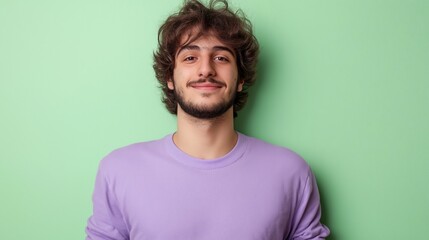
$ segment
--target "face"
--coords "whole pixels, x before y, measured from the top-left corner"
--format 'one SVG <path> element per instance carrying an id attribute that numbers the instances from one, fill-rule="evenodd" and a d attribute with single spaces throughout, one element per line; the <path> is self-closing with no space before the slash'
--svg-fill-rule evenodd
<path id="1" fill-rule="evenodd" d="M 242 90 L 243 83 L 238 80 L 238 72 L 236 62 L 236 57 L 232 49 L 228 47 L 213 36 L 202 36 L 194 41 L 178 49 L 175 59 L 175 65 L 173 77 L 168 83 L 168 87 L 175 92 L 176 98 L 178 102 L 178 112 L 182 111 L 196 118 L 207 119 L 218 117 L 231 109 L 237 92 Z"/>

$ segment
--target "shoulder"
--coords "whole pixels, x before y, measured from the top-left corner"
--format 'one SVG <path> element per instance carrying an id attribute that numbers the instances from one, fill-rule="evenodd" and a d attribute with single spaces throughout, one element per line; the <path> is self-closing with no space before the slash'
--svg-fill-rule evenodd
<path id="1" fill-rule="evenodd" d="M 99 166 L 100 170 L 108 172 L 116 172 L 118 171 L 136 167 L 138 165 L 144 164 L 146 160 L 147 161 L 158 157 L 164 153 L 164 141 L 168 136 L 163 138 L 155 140 L 143 142 L 139 142 L 127 145 L 116 149 L 107 154 L 100 162 Z"/>
<path id="2" fill-rule="evenodd" d="M 274 170 L 286 171 L 290 174 L 295 175 L 297 174 L 306 177 L 311 171 L 309 166 L 305 160 L 297 153 L 287 147 L 276 145 L 254 137 L 244 136 L 247 140 L 248 143 L 247 156 L 256 160 L 260 162 L 265 166 L 269 166 Z"/>

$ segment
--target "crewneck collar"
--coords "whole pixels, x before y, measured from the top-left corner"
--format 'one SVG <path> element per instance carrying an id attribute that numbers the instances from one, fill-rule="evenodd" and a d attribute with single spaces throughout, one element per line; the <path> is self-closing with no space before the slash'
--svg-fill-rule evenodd
<path id="1" fill-rule="evenodd" d="M 242 134 L 237 132 L 238 136 L 237 142 L 233 149 L 225 155 L 219 158 L 207 160 L 193 157 L 184 152 L 176 146 L 173 140 L 173 134 L 169 134 L 164 138 L 164 142 L 166 146 L 167 152 L 171 155 L 173 159 L 182 164 L 186 165 L 190 167 L 201 169 L 213 169 L 225 167 L 232 164 L 238 160 L 242 157 L 246 149 L 247 145 L 247 137 Z"/>

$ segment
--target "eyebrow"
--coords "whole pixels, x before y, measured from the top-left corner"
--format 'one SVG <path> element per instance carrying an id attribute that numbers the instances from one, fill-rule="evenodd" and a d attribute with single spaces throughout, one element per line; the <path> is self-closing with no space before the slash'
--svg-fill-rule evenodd
<path id="1" fill-rule="evenodd" d="M 202 49 L 199 46 L 195 45 L 186 45 L 182 47 L 181 47 L 177 53 L 176 56 L 177 56 L 184 50 L 195 50 L 199 51 Z M 224 46 L 215 46 L 211 48 L 214 51 L 226 51 L 233 55 L 235 58 L 235 55 L 233 51 L 229 48 Z"/>

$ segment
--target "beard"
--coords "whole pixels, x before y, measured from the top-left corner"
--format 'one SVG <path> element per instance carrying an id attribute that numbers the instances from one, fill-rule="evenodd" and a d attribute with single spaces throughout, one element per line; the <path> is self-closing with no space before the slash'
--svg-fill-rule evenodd
<path id="1" fill-rule="evenodd" d="M 174 92 L 175 98 L 177 102 L 180 106 L 183 111 L 193 117 L 200 119 L 213 119 L 218 117 L 222 115 L 226 112 L 233 106 L 236 96 L 236 90 L 234 90 L 232 95 L 230 98 L 217 103 L 210 106 L 199 105 L 185 100 L 182 91 L 176 89 L 175 87 Z"/>

